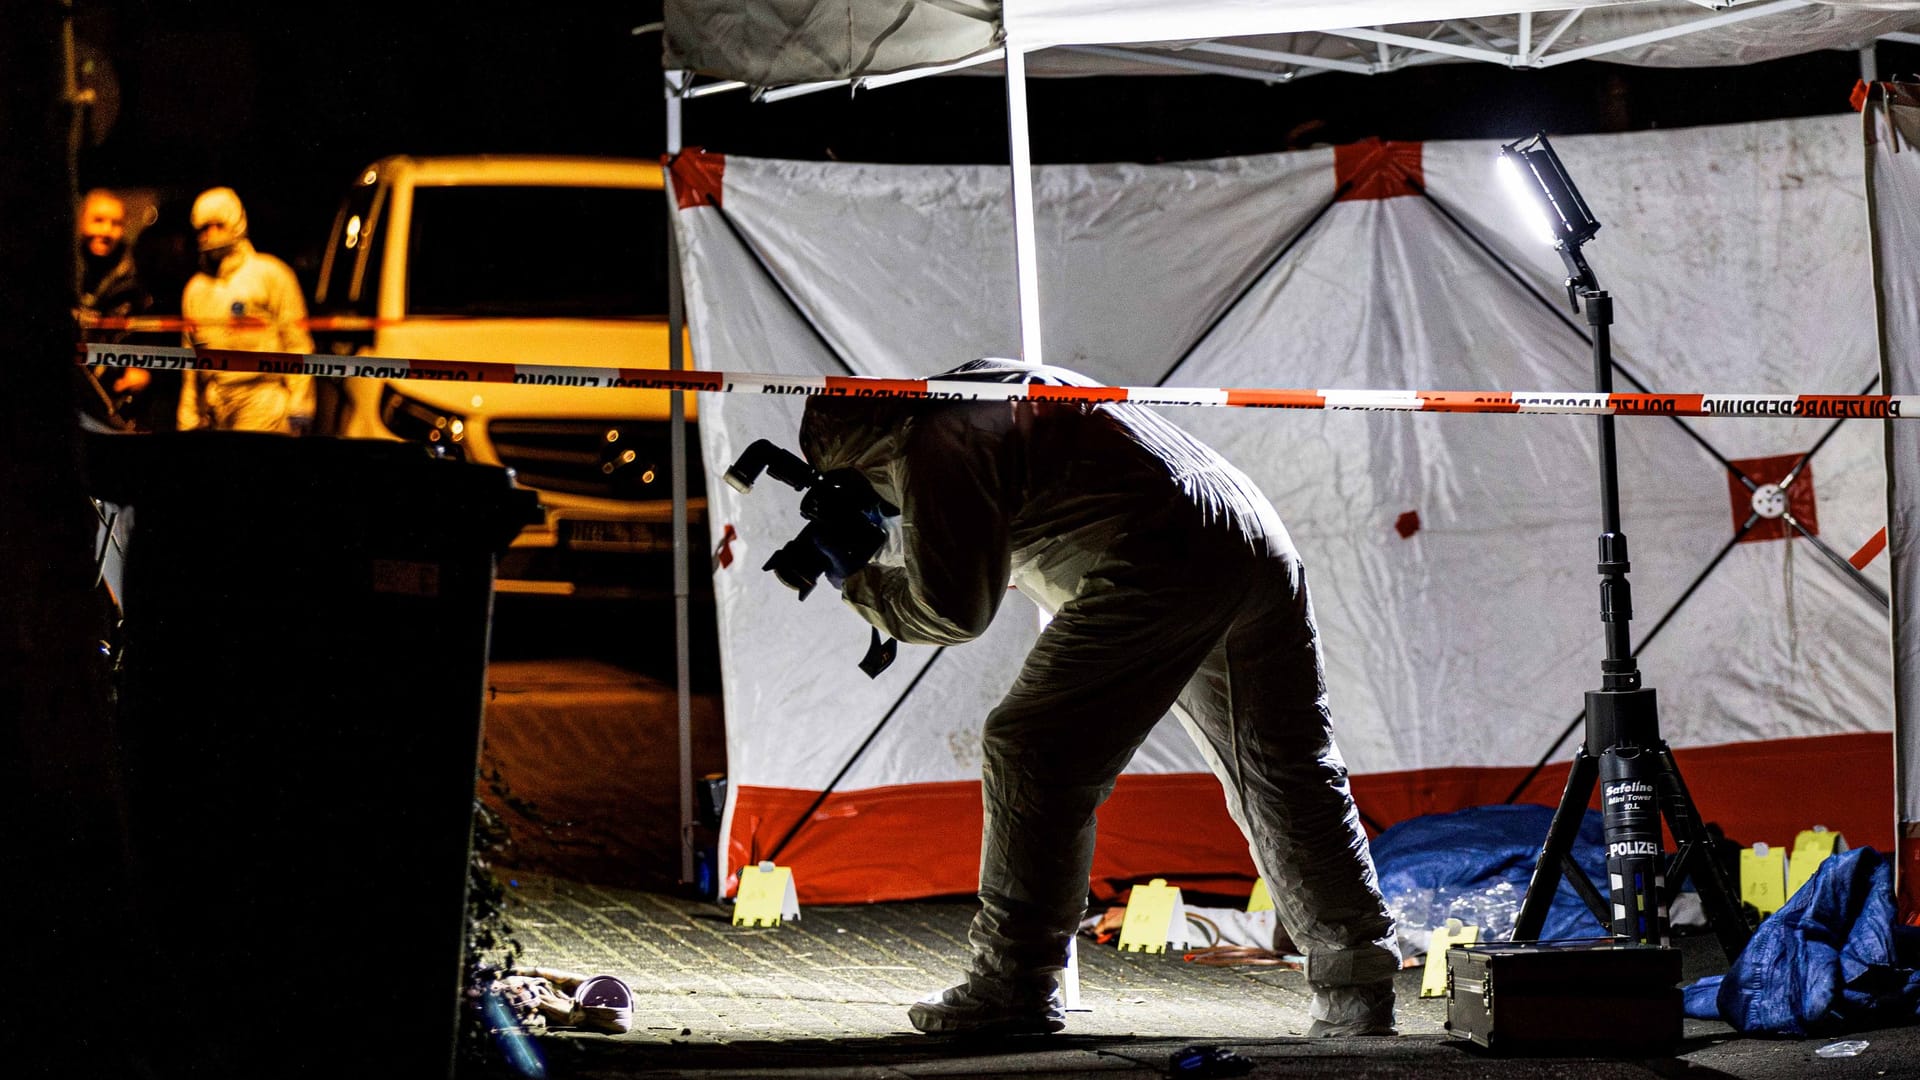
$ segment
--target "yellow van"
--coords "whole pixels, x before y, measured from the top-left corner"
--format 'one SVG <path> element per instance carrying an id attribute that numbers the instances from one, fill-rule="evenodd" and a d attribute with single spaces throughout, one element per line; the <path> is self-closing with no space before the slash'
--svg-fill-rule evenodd
<path id="1" fill-rule="evenodd" d="M 659 163 L 624 159 L 486 155 L 384 158 L 361 170 L 341 201 L 312 301 L 321 350 L 383 357 L 605 367 L 668 367 L 666 214 Z M 662 391 L 355 379 L 340 384 L 331 408 L 323 407 L 324 430 L 344 436 L 420 440 L 477 463 L 506 466 L 540 496 L 545 521 L 525 529 L 499 567 L 499 591 L 616 596 L 665 590 L 671 549 L 669 393 Z M 689 520 L 704 520 L 704 476 L 689 425 Z M 328 331 L 327 316 L 344 316 L 351 329 Z M 688 418 L 695 417 L 695 395 L 686 396 Z"/>

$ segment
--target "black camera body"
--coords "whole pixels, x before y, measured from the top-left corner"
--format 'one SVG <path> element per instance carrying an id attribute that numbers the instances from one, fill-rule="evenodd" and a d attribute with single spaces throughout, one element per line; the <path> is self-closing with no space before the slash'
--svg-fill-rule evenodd
<path id="1" fill-rule="evenodd" d="M 792 540 L 772 554 L 763 567 L 805 600 L 822 574 L 837 567 L 843 575 L 867 564 L 886 544 L 886 531 L 880 519 L 892 510 L 856 470 L 842 469 L 821 473 L 799 457 L 764 439 L 755 441 L 725 473 L 726 482 L 740 492 L 749 492 L 761 471 L 803 493 L 799 512 L 809 522 Z"/>

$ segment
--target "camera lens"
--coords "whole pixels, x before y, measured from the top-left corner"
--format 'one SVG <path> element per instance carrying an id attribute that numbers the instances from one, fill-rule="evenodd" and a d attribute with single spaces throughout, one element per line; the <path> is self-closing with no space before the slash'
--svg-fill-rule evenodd
<path id="1" fill-rule="evenodd" d="M 814 544 L 809 529 L 804 531 L 770 557 L 763 569 L 772 572 L 780 582 L 798 593 L 799 599 L 804 600 L 816 585 L 819 577 L 828 567 L 827 559 Z"/>

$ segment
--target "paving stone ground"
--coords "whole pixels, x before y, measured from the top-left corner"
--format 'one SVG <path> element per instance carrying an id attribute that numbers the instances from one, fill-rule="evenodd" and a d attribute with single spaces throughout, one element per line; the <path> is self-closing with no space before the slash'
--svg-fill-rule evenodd
<path id="1" fill-rule="evenodd" d="M 554 1032 L 531 1039 L 548 1076 L 604 1080 L 632 1077 L 789 1078 L 1161 1077 L 1174 1050 L 1196 1044 L 1227 1047 L 1256 1063 L 1255 1076 L 1490 1079 L 1526 1077 L 1779 1080 L 1920 1077 L 1920 1027 L 1866 1032 L 1871 1047 L 1855 1058 L 1821 1059 L 1814 1052 L 1828 1041 L 1737 1038 L 1723 1025 L 1689 1020 L 1679 1056 L 1652 1061 L 1491 1058 L 1443 1035 L 1444 1002 L 1418 998 L 1419 968 L 1400 976 L 1399 1039 L 1306 1041 L 1306 987 L 1297 971 L 1197 967 L 1175 956 L 1130 954 L 1090 944 L 1082 951 L 1082 1005 L 1061 1035 L 981 1045 L 929 1039 L 908 1029 L 907 1004 L 958 979 L 972 900 L 806 908 L 799 923 L 774 929 L 733 928 L 728 908 L 676 895 L 673 884 L 678 868 L 677 751 L 672 684 L 605 661 L 542 658 L 494 663 L 489 673 L 486 761 L 535 812 L 500 805 L 518 840 L 512 919 L 526 965 L 621 977 L 637 994 L 636 1027 L 623 1036 Z M 695 696 L 695 773 L 724 768 L 717 697 Z M 1681 938 L 1688 980 L 1725 968 L 1712 938 Z M 504 1074 L 497 1058 L 493 1067 L 465 1066 L 460 1080 L 490 1080 Z"/>
<path id="2" fill-rule="evenodd" d="M 523 965 L 619 976 L 635 990 L 635 1027 L 623 1036 L 557 1031 L 532 1037 L 548 1076 L 611 1080 L 624 1077 L 795 1078 L 1165 1076 L 1173 1051 L 1195 1044 L 1228 1048 L 1253 1062 L 1253 1076 L 1508 1078 L 1835 1078 L 1920 1076 L 1920 1033 L 1910 1026 L 1865 1034 L 1874 1045 L 1856 1058 L 1827 1060 L 1813 1054 L 1826 1040 L 1737 1039 L 1724 1025 L 1689 1020 L 1680 1056 L 1650 1061 L 1494 1058 L 1444 1035 L 1444 1000 L 1418 998 L 1420 969 L 1400 973 L 1399 1039 L 1306 1040 L 1307 996 L 1302 974 L 1286 969 L 1208 967 L 1186 962 L 1177 954 L 1124 953 L 1080 939 L 1080 1003 L 1063 1034 L 985 1043 L 932 1039 L 912 1032 L 904 1014 L 912 1000 L 955 981 L 963 966 L 971 900 L 805 908 L 801 920 L 775 928 L 734 927 L 724 906 L 664 893 L 588 884 L 536 874 L 515 874 L 510 917 Z M 1710 937 L 1683 938 L 1689 979 L 1724 966 Z"/>

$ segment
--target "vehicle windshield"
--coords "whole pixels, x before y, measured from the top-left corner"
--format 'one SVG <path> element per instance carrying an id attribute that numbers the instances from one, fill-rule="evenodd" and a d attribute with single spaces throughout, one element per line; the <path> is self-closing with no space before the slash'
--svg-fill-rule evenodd
<path id="1" fill-rule="evenodd" d="M 665 214 L 660 191 L 636 188 L 465 186 L 415 188 L 409 244 L 408 313 L 414 315 L 583 318 L 664 317 L 666 312 Z"/>

